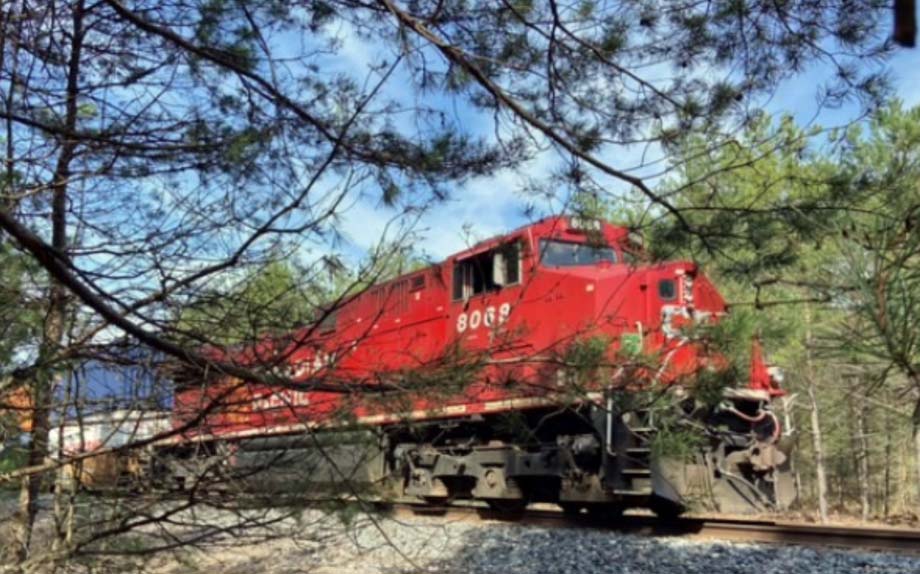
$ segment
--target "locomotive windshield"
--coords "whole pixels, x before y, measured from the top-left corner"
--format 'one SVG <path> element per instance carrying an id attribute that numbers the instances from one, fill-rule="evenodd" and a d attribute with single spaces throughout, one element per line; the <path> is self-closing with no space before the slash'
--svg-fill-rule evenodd
<path id="1" fill-rule="evenodd" d="M 541 262 L 544 266 L 553 267 L 580 266 L 596 264 L 602 262 L 617 263 L 617 256 L 615 250 L 609 247 L 544 239 L 540 241 Z"/>

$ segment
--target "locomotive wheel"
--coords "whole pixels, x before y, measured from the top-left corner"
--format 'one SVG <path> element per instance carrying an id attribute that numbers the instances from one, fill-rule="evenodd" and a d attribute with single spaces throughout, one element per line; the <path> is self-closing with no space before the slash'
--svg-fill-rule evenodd
<path id="1" fill-rule="evenodd" d="M 677 503 L 658 497 L 653 497 L 649 504 L 650 510 L 659 518 L 666 520 L 673 520 L 678 518 L 686 510 L 685 507 Z"/>
<path id="2" fill-rule="evenodd" d="M 622 517 L 624 510 L 623 505 L 612 503 L 595 503 L 586 506 L 588 514 L 593 520 L 614 521 Z"/>
<path id="3" fill-rule="evenodd" d="M 450 502 L 450 498 L 446 496 L 424 496 L 422 498 L 427 505 L 432 506 L 438 507 L 447 506 Z"/>
<path id="4" fill-rule="evenodd" d="M 487 499 L 486 501 L 490 509 L 498 514 L 511 517 L 523 514 L 528 504 L 527 500 L 523 499 Z"/>
<path id="5" fill-rule="evenodd" d="M 565 502 L 561 502 L 557 505 L 559 505 L 566 516 L 577 516 L 581 514 L 581 512 L 584 507 L 581 503 Z"/>

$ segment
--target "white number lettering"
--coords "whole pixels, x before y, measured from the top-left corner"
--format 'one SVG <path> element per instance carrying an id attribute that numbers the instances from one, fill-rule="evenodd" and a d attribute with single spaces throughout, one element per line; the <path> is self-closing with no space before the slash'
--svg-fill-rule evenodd
<path id="1" fill-rule="evenodd" d="M 511 304 L 506 302 L 500 305 L 496 313 L 495 306 L 490 306 L 483 310 L 475 310 L 469 313 L 462 313 L 458 315 L 456 327 L 458 333 L 464 333 L 467 329 L 472 330 L 476 329 L 481 325 L 490 328 L 496 325 L 500 325 L 507 321 L 511 312 Z"/>
<path id="2" fill-rule="evenodd" d="M 485 327 L 492 327 L 495 321 L 495 308 L 490 306 L 486 308 L 483 319 L 483 323 Z"/>

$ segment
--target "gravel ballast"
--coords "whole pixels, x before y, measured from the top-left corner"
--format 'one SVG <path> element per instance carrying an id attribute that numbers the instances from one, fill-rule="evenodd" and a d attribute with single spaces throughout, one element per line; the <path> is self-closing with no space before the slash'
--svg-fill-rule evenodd
<path id="1" fill-rule="evenodd" d="M 199 571 L 216 571 L 234 574 L 352 573 L 357 574 L 464 573 L 574 574 L 604 572 L 623 574 L 822 574 L 866 573 L 920 574 L 920 557 L 789 546 L 700 541 L 666 537 L 653 538 L 585 528 L 549 528 L 494 521 L 483 521 L 421 516 L 377 517 L 360 516 L 345 526 L 338 516 L 307 512 L 294 529 L 298 534 L 252 544 L 239 540 L 188 557 Z M 190 562 L 161 564 L 160 572 L 188 572 Z"/>

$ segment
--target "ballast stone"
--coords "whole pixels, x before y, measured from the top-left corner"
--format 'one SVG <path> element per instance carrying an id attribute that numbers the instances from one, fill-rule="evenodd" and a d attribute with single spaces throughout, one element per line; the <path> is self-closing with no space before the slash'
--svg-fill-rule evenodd
<path id="1" fill-rule="evenodd" d="M 419 516 L 392 518 L 383 516 L 361 517 L 345 526 L 334 517 L 317 519 L 309 510 L 305 522 L 323 533 L 310 542 L 280 539 L 262 544 L 252 554 L 242 551 L 238 561 L 225 556 L 221 561 L 222 571 L 231 574 L 293 574 L 307 571 L 320 574 L 494 574 L 498 572 L 513 572 L 518 574 L 722 574 L 920 574 L 920 557 L 805 547 L 687 540 L 675 537 L 654 538 L 583 528 L 548 528 L 507 523 Z M 311 532 L 301 531 L 307 539 Z"/>

